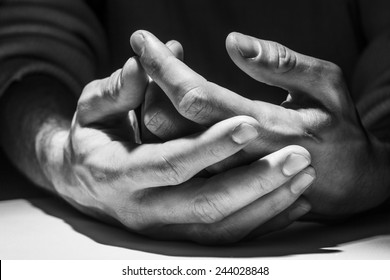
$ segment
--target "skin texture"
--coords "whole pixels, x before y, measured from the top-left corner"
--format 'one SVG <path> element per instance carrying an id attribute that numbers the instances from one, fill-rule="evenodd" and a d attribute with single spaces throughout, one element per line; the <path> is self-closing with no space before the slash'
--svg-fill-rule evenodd
<path id="1" fill-rule="evenodd" d="M 247 99 L 207 80 L 192 70 L 182 62 L 174 57 L 156 37 L 147 31 L 138 31 L 131 36 L 131 44 L 145 70 L 166 94 L 167 98 L 155 87 L 155 92 L 147 93 L 144 123 L 149 130 L 162 139 L 166 140 L 181 133 L 183 126 L 188 131 L 197 131 L 201 127 L 206 128 L 218 121 L 238 115 L 247 115 L 256 119 L 260 124 L 259 137 L 239 153 L 220 163 L 207 169 L 216 173 L 251 161 L 258 157 L 275 151 L 287 145 L 295 144 L 303 146 L 312 154 L 314 166 L 317 172 L 317 179 L 312 188 L 305 193 L 312 206 L 313 213 L 325 216 L 338 217 L 363 211 L 379 205 L 389 197 L 389 176 L 387 171 L 389 150 L 387 145 L 379 141 L 363 127 L 344 81 L 340 68 L 332 63 L 297 53 L 275 42 L 267 41 L 236 33 L 229 34 L 226 41 L 226 48 L 233 62 L 242 70 L 257 81 L 280 87 L 289 92 L 286 101 L 280 106 Z"/>
<path id="2" fill-rule="evenodd" d="M 375 0 L 371 1 L 354 1 L 360 6 L 358 27 L 368 45 L 359 59 L 351 92 L 360 116 L 354 110 L 338 69 L 329 63 L 314 63 L 317 67 L 300 67 L 296 72 L 289 62 L 296 61 L 284 47 L 271 42 L 261 41 L 258 49 L 246 43 L 249 52 L 242 56 L 244 48 L 236 49 L 237 34 L 230 35 L 227 45 L 229 53 L 238 66 L 259 81 L 283 87 L 292 93 L 283 107 L 244 100 L 184 69 L 180 74 L 190 74 L 190 80 L 196 76 L 195 86 L 187 83 L 187 76 L 183 78 L 184 83 L 173 89 L 163 80 L 158 82 L 167 93 L 183 90 L 195 93 L 171 102 L 154 81 L 147 85 L 143 120 L 139 125 L 132 116 L 130 123 L 123 102 L 133 109 L 143 98 L 143 94 L 124 96 L 117 94 L 121 102 L 105 102 L 100 88 L 115 88 L 120 71 L 104 82 L 95 82 L 85 90 L 76 114 L 76 102 L 70 90 L 51 76 L 34 75 L 25 77 L 11 86 L 0 100 L 1 145 L 15 165 L 35 183 L 65 198 L 83 212 L 112 221 L 117 221 L 134 230 L 152 235 L 157 232 L 160 238 L 183 238 L 205 243 L 235 241 L 251 231 L 247 237 L 284 227 L 307 212 L 311 206 L 301 197 L 291 204 L 295 197 L 288 192 L 282 192 L 288 197 L 277 204 L 263 202 L 265 209 L 261 208 L 250 217 L 257 229 L 249 227 L 237 230 L 237 219 L 217 216 L 219 212 L 230 217 L 235 209 L 223 212 L 212 208 L 208 216 L 220 218 L 219 222 L 173 227 L 165 220 L 160 224 L 144 218 L 143 223 L 137 224 L 135 218 L 140 213 L 128 206 L 136 190 L 145 195 L 165 189 L 168 194 L 168 187 L 150 187 L 140 184 L 146 188 L 141 191 L 137 181 L 124 183 L 130 176 L 124 176 L 122 183 L 126 185 L 115 189 L 120 158 L 139 149 L 140 139 L 137 126 L 144 123 L 150 130 L 142 127 L 142 143 L 157 143 L 198 133 L 195 140 L 200 140 L 200 133 L 220 121 L 240 115 L 252 115 L 251 124 L 260 124 L 259 137 L 228 158 L 209 166 L 205 162 L 201 167 L 212 173 L 220 173 L 235 166 L 257 161 L 262 156 L 291 143 L 300 143 L 313 152 L 313 162 L 320 171 L 319 183 L 306 192 L 317 213 L 335 216 L 345 213 L 353 213 L 375 206 L 388 197 L 388 176 L 385 168 L 388 164 L 389 120 L 386 106 L 389 87 L 388 31 L 390 26 L 388 11 L 389 1 Z M 82 41 L 98 53 L 104 39 L 98 36 L 99 26 L 93 25 L 92 33 L 74 29 L 77 25 L 70 23 L 68 31 L 73 44 L 63 44 L 64 40 L 54 40 L 58 45 L 46 44 L 47 35 L 40 37 L 46 49 L 29 49 L 22 57 L 33 56 L 39 62 L 39 53 L 50 53 L 56 64 L 69 70 L 82 81 L 90 80 L 97 60 L 93 54 L 87 60 L 77 52 L 71 52 L 76 59 L 56 60 L 71 46 L 79 46 Z M 81 1 L 60 1 L 60 11 L 64 4 L 77 3 L 77 8 L 67 9 L 66 14 L 81 22 L 88 21 Z M 261 162 L 274 162 L 280 176 L 284 159 L 283 149 L 280 154 L 272 154 Z M 152 203 L 143 208 L 142 215 L 169 213 L 170 205 L 156 208 L 152 214 L 148 212 Z M 158 77 L 169 74 L 171 66 L 162 72 L 158 62 L 148 68 Z M 268 47 L 272 54 L 264 64 L 258 52 Z M 42 23 L 39 11 L 31 15 L 32 23 Z M 260 198 L 284 198 L 273 191 Z M 133 82 L 141 88 L 145 78 L 142 74 Z M 272 166 L 264 163 L 259 170 L 266 175 Z M 305 81 L 303 89 L 293 83 L 295 79 Z M 260 182 L 265 185 L 270 177 L 260 175 Z M 113 150 L 101 152 L 103 142 Z M 212 140 L 225 139 L 214 134 L 208 134 Z M 294 153 L 308 153 L 297 147 L 293 147 Z M 223 95 L 205 94 L 209 90 Z M 171 213 L 176 222 L 180 222 L 180 218 Z M 111 189 L 111 199 L 104 200 Z M 192 151 L 188 151 L 186 159 L 191 158 Z M 27 25 L 24 17 L 21 28 Z M 169 77 L 174 83 L 176 74 Z M 136 161 L 134 169 L 141 168 Z M 209 186 L 202 177 L 203 186 Z M 96 150 L 89 149 L 90 142 Z M 291 183 L 291 175 L 286 180 Z M 244 119 L 233 119 L 239 122 Z"/>
<path id="3" fill-rule="evenodd" d="M 122 225 L 133 231 L 160 239 L 183 239 L 208 244 L 232 242 L 282 228 L 308 212 L 311 206 L 303 199 L 298 199 L 315 178 L 315 171 L 310 165 L 311 157 L 307 150 L 299 146 L 289 146 L 269 155 L 257 159 L 250 164 L 228 170 L 207 178 L 193 177 L 200 171 L 229 157 L 246 147 L 259 136 L 260 124 L 254 118 L 247 116 L 238 116 L 224 120 L 199 133 L 161 143 L 142 143 L 138 129 L 138 123 L 133 110 L 140 106 L 150 81 L 137 58 L 130 58 L 123 67 L 107 78 L 93 81 L 85 87 L 77 103 L 70 99 L 64 86 L 49 77 L 43 76 L 33 76 L 13 85 L 1 103 L 1 127 L 6 133 L 1 135 L 2 144 L 15 165 L 37 184 L 57 194 L 82 212 L 109 222 Z M 176 43 L 168 43 L 172 55 L 180 56 L 181 47 Z"/>

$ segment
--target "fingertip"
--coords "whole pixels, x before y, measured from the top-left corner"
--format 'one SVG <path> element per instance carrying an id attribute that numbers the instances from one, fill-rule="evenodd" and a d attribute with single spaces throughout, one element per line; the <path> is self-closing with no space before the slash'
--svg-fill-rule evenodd
<path id="1" fill-rule="evenodd" d="M 138 55 L 142 55 L 143 50 L 145 41 L 144 30 L 138 30 L 133 33 L 130 38 L 130 44 L 134 52 Z"/>
<path id="2" fill-rule="evenodd" d="M 237 32 L 231 32 L 231 34 L 230 32 L 226 38 L 225 43 L 225 45 L 226 49 L 230 57 L 231 57 L 234 61 L 236 57 L 240 57 L 237 47 L 237 43 L 235 35 L 236 37 Z"/>
<path id="3" fill-rule="evenodd" d="M 305 154 L 293 152 L 286 156 L 285 160 L 283 164 L 282 171 L 285 176 L 289 177 L 294 175 L 301 171 L 305 168 L 309 166 L 310 162 L 310 158 L 308 158 Z"/>
<path id="4" fill-rule="evenodd" d="M 139 61 L 138 57 L 133 57 L 129 59 L 124 65 L 121 72 L 119 85 L 120 87 L 118 93 L 124 97 L 127 101 L 131 103 L 133 108 L 138 107 L 142 102 L 144 98 L 144 94 L 148 83 L 148 77 L 145 71 Z"/>
<path id="5" fill-rule="evenodd" d="M 316 172 L 313 166 L 309 166 L 303 171 L 308 174 L 315 179 L 316 177 Z"/>
<path id="6" fill-rule="evenodd" d="M 300 195 L 303 193 L 311 186 L 315 179 L 315 172 L 313 167 L 310 166 L 306 168 L 301 172 L 296 175 L 291 179 L 290 186 L 291 193 L 295 195 Z"/>
<path id="7" fill-rule="evenodd" d="M 300 146 L 296 145 L 292 145 L 282 148 L 275 152 L 268 155 L 263 158 L 271 162 L 273 166 L 280 166 L 281 171 L 283 175 L 287 178 L 295 175 L 303 170 L 309 166 L 311 162 L 311 157 L 309 152 L 304 148 Z"/>
<path id="8" fill-rule="evenodd" d="M 294 166 L 296 165 L 296 159 L 297 161 L 299 156 L 301 161 L 305 161 L 302 167 L 299 171 L 303 170 L 305 168 L 311 164 L 311 155 L 309 151 L 305 148 L 301 146 L 297 145 L 289 145 L 285 147 L 284 147 L 270 155 L 277 155 L 277 158 L 283 162 L 284 162 L 290 159 L 294 159 L 291 161 L 291 165 Z"/>
<path id="9" fill-rule="evenodd" d="M 226 48 L 229 49 L 234 46 L 235 46 L 236 43 L 235 34 L 237 34 L 237 32 L 232 32 L 230 33 L 229 33 L 225 40 Z"/>
<path id="10" fill-rule="evenodd" d="M 230 122 L 231 122 L 232 126 L 234 127 L 231 134 L 232 141 L 239 145 L 246 145 L 258 138 L 260 129 L 260 125 L 257 120 L 251 117 L 247 116 L 236 116 L 225 121 Z"/>
<path id="11" fill-rule="evenodd" d="M 247 123 L 243 123 L 235 127 L 232 133 L 232 138 L 235 143 L 239 145 L 244 145 L 255 140 L 259 135 L 257 129 L 253 126 Z"/>
<path id="12" fill-rule="evenodd" d="M 139 56 L 140 56 L 143 54 L 145 46 L 145 42 L 148 40 L 153 39 L 157 39 L 152 33 L 146 30 L 137 30 L 131 35 L 130 40 L 130 44 L 134 52 Z"/>
<path id="13" fill-rule="evenodd" d="M 138 58 L 136 57 L 132 57 L 127 60 L 122 69 L 122 74 L 121 78 L 123 82 L 130 80 L 128 79 L 133 80 L 140 81 L 145 83 L 149 80 L 148 79 L 147 75 Z"/>
<path id="14" fill-rule="evenodd" d="M 297 200 L 293 206 L 289 211 L 288 216 L 290 221 L 292 222 L 300 218 L 309 212 L 311 212 L 310 211 L 312 207 L 310 203 L 305 199 L 303 198 L 299 198 L 299 200 Z"/>
<path id="15" fill-rule="evenodd" d="M 290 145 L 283 148 L 285 149 L 287 153 L 292 154 L 292 153 L 299 154 L 303 156 L 308 159 L 309 165 L 311 162 L 311 155 L 309 151 L 305 148 L 303 146 L 297 145 Z"/>
<path id="16" fill-rule="evenodd" d="M 239 145 L 246 145 L 258 138 L 260 129 L 260 125 L 258 121 L 254 118 L 247 116 L 237 116 L 226 120 L 224 121 L 229 122 L 234 127 L 232 131 L 231 135 L 233 142 L 234 142 Z"/>
<path id="17" fill-rule="evenodd" d="M 183 60 L 184 55 L 184 51 L 182 46 L 181 43 L 175 40 L 171 40 L 167 42 L 166 45 L 175 56 L 177 58 L 181 60 Z"/>

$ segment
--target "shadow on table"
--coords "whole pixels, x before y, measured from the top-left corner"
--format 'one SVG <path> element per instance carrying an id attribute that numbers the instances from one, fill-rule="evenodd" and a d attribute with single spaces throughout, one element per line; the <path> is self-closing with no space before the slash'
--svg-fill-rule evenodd
<path id="1" fill-rule="evenodd" d="M 270 234 L 256 240 L 231 245 L 217 246 L 204 246 L 188 242 L 177 242 L 153 240 L 127 231 L 121 228 L 111 226 L 90 218 L 78 212 L 61 200 L 54 198 L 46 199 L 29 199 L 31 204 L 48 214 L 62 219 L 76 231 L 90 238 L 96 242 L 106 245 L 159 254 L 174 256 L 219 257 L 269 257 L 321 253 L 328 254 L 340 252 L 336 249 L 325 249 L 336 247 L 340 244 L 382 235 L 390 235 L 390 214 L 384 213 L 366 214 L 337 225 L 324 225 L 312 223 L 298 223 L 282 231 Z"/>

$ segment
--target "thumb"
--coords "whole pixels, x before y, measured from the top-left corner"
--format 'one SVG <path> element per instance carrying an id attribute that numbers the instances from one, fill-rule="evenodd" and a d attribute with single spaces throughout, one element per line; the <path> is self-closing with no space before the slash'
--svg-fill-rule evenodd
<path id="1" fill-rule="evenodd" d="M 278 43 L 259 39 L 249 36 L 234 32 L 229 35 L 226 40 L 226 48 L 231 58 L 238 67 L 250 76 L 258 81 L 274 86 L 280 87 L 288 91 L 293 98 L 300 96 L 309 97 L 318 101 L 324 105 L 334 107 L 335 104 L 342 104 L 344 102 L 344 97 L 337 94 L 341 88 L 345 88 L 340 68 L 336 65 L 330 62 L 318 59 L 298 53 Z"/>
<path id="2" fill-rule="evenodd" d="M 81 125 L 86 125 L 97 122 L 101 123 L 106 121 L 126 117 L 131 110 L 135 109 L 142 103 L 148 82 L 148 78 L 145 72 L 137 58 L 133 57 L 128 60 L 123 67 L 114 72 L 111 76 L 104 79 L 94 81 L 90 83 L 84 88 L 77 105 L 77 114 L 78 120 Z"/>

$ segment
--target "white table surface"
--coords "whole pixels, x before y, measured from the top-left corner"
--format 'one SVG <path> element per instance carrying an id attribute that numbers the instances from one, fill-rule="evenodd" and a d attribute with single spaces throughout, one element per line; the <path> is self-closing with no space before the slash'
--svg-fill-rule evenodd
<path id="1" fill-rule="evenodd" d="M 324 225 L 313 223 L 298 223 L 282 231 L 267 235 L 257 240 L 226 246 L 210 247 L 184 242 L 169 242 L 152 240 L 129 232 L 123 229 L 104 224 L 81 214 L 57 198 L 49 197 L 42 198 L 19 199 L 0 201 L 0 259 L 128 259 L 160 259 L 225 257 L 248 258 L 308 259 L 383 259 L 390 260 L 390 213 L 379 213 L 362 216 L 337 225 Z"/>

